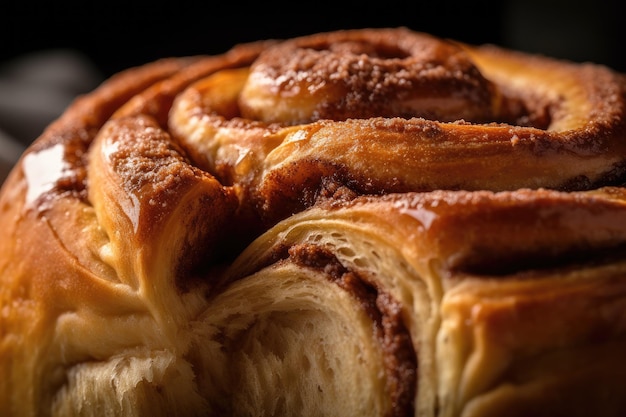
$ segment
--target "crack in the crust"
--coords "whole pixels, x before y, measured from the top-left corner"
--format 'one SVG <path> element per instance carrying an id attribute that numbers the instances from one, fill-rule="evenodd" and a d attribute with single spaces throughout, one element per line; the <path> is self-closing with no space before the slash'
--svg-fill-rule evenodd
<path id="1" fill-rule="evenodd" d="M 527 274 L 534 272 L 556 270 L 579 270 L 617 261 L 626 257 L 626 244 L 617 244 L 612 246 L 605 246 L 581 248 L 572 248 L 560 253 L 545 251 L 529 250 L 517 253 L 500 253 L 496 254 L 490 253 L 490 249 L 475 248 L 474 256 L 468 256 L 464 263 L 454 266 L 454 272 L 480 277 L 505 277 L 511 275 Z"/>

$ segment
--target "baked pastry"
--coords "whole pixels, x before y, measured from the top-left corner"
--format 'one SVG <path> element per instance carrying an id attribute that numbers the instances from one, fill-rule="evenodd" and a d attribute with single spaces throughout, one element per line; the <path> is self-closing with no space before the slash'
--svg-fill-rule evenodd
<path id="1" fill-rule="evenodd" d="M 626 410 L 621 384 L 626 374 L 626 76 L 603 66 L 562 61 L 488 45 L 474 46 L 401 28 L 340 31 L 239 45 L 219 56 L 162 59 L 118 74 L 72 104 L 24 154 L 0 190 L 0 414 L 10 416 L 266 416 L 622 416 Z"/>

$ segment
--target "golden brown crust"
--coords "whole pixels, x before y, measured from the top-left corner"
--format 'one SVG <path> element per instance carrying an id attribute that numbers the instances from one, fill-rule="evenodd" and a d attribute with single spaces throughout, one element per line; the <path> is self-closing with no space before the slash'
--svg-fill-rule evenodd
<path id="1" fill-rule="evenodd" d="M 244 117 L 269 122 L 300 124 L 322 119 L 343 120 L 350 118 L 389 117 L 422 117 L 445 121 L 464 119 L 480 122 L 494 118 L 495 88 L 485 79 L 462 49 L 450 42 L 444 42 L 429 35 L 402 29 L 380 30 L 341 31 L 314 35 L 286 41 L 264 51 L 251 66 L 249 75 L 239 97 L 238 103 Z"/>
<path id="2" fill-rule="evenodd" d="M 565 62 L 488 45 L 473 46 L 399 28 L 341 31 L 240 45 L 219 56 L 166 59 L 122 72 L 72 104 L 25 153 L 0 192 L 0 388 L 0 414 L 13 416 L 64 415 L 213 415 L 332 415 L 341 407 L 342 415 L 496 416 L 514 409 L 521 415 L 622 415 L 626 410 L 619 383 L 626 375 L 622 351 L 626 338 L 626 77 L 603 66 Z"/>
<path id="3" fill-rule="evenodd" d="M 270 222 L 308 206 L 333 181 L 331 188 L 345 186 L 359 193 L 426 191 L 438 189 L 493 190 L 514 190 L 518 188 L 580 190 L 619 182 L 624 174 L 626 104 L 624 76 L 599 66 L 574 64 L 490 47 L 476 47 L 453 43 L 401 30 L 371 30 L 335 32 L 291 41 L 265 51 L 249 70 L 219 73 L 187 88 L 174 102 L 170 127 L 198 164 L 215 173 L 224 183 L 245 182 L 252 203 L 263 207 L 262 216 Z M 413 67 L 445 67 L 438 48 L 449 53 L 456 65 L 467 66 L 471 81 L 476 70 L 480 76 L 474 88 L 488 98 L 487 124 L 455 119 L 451 122 L 421 117 L 420 109 L 400 110 L 393 102 L 424 96 L 424 87 L 412 78 L 421 79 L 422 73 Z M 357 67 L 363 72 L 339 77 L 344 72 L 330 71 L 325 75 L 320 69 L 327 60 L 362 64 Z M 448 90 L 451 100 L 467 89 L 449 85 L 445 70 L 440 82 L 448 89 L 426 77 L 428 86 L 437 85 L 427 93 L 439 95 Z M 382 57 L 393 42 L 408 58 L 367 57 L 359 48 L 372 48 Z M 385 76 L 394 71 L 406 73 L 402 82 L 369 82 L 378 77 L 382 62 L 386 63 Z M 352 103 L 345 87 L 334 86 L 341 83 L 354 84 L 353 79 L 360 79 L 363 89 L 353 93 L 363 98 Z M 284 50 L 300 52 L 286 63 L 272 55 Z M 262 116 L 260 120 L 245 117 L 246 113 Z M 413 52 L 423 44 L 428 53 Z M 470 108 L 479 108 L 474 101 Z M 327 107 L 320 109 L 317 101 Z"/>

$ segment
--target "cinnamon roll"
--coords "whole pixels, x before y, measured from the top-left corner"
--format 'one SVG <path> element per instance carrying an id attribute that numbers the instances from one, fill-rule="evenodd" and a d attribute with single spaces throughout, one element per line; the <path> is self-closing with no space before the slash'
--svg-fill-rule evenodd
<path id="1" fill-rule="evenodd" d="M 626 181 L 626 76 L 602 65 L 565 61 L 487 45 L 471 45 L 401 28 L 346 30 L 238 45 L 221 55 L 163 59 L 124 71 L 74 102 L 24 153 L 0 190 L 0 414 L 10 416 L 329 416 L 622 416 L 626 411 L 620 383 L 626 378 Z"/>

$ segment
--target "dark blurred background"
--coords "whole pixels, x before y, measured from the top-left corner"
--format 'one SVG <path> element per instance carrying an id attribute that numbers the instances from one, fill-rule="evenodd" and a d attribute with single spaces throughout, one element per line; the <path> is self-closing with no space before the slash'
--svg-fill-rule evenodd
<path id="1" fill-rule="evenodd" d="M 5 3 L 6 13 L 0 14 L 1 56 L 4 60 L 29 52 L 52 48 L 74 48 L 87 55 L 106 76 L 127 67 L 165 56 L 222 52 L 236 43 L 271 37 L 280 38 L 342 28 L 406 26 L 438 35 L 476 43 L 493 42 L 513 47 L 579 60 L 593 60 L 625 69 L 623 14 L 618 0 L 581 0 L 419 1 L 384 0 L 373 3 L 311 0 L 276 3 L 259 1 L 249 4 L 238 2 L 191 2 L 187 0 L 145 4 L 145 3 L 98 1 L 80 3 L 57 1 L 43 2 L 41 6 L 29 1 Z"/>
<path id="2" fill-rule="evenodd" d="M 375 3 L 307 0 L 277 3 L 258 1 L 250 4 L 239 2 L 199 2 L 179 1 L 156 3 L 109 2 L 98 1 L 81 4 L 52 1 L 39 4 L 27 1 L 4 3 L 0 9 L 0 158 L 10 159 L 39 134 L 43 128 L 63 110 L 76 95 L 89 91 L 106 78 L 123 69 L 163 57 L 221 53 L 238 43 L 270 38 L 284 38 L 337 29 L 402 26 L 470 43 L 493 43 L 508 47 L 576 61 L 592 61 L 626 72 L 625 37 L 619 0 L 579 0 L 427 1 L 409 1 L 383 0 Z"/>

